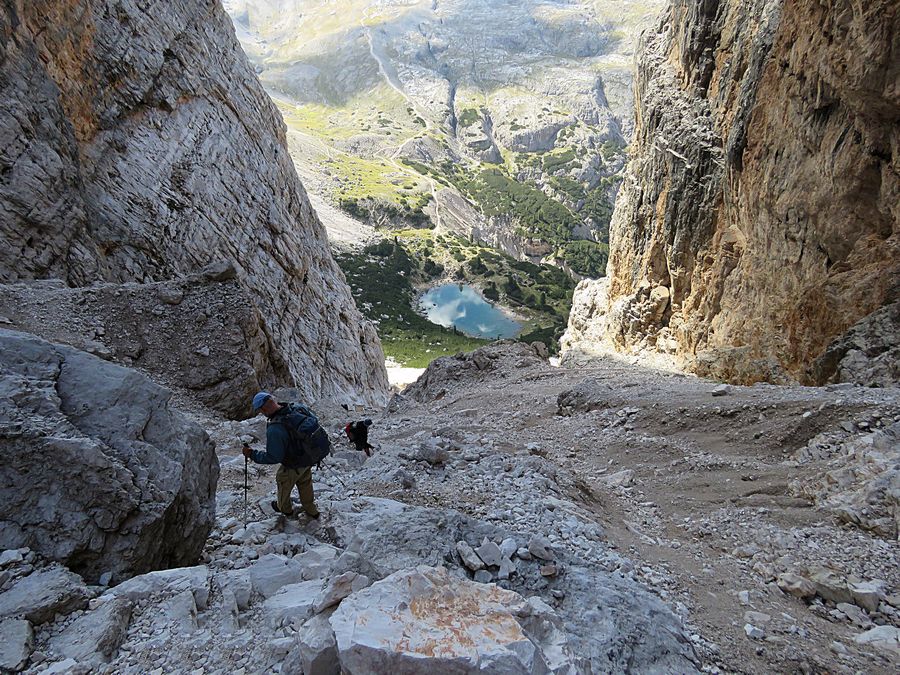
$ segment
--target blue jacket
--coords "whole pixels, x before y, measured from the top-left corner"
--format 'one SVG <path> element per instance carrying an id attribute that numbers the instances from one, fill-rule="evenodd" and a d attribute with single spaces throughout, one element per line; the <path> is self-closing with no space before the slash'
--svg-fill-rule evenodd
<path id="1" fill-rule="evenodd" d="M 270 422 L 288 411 L 288 407 L 283 405 L 282 409 L 276 412 L 272 417 L 267 425 L 266 436 L 266 451 L 253 450 L 252 459 L 255 463 L 266 464 L 278 464 L 283 462 L 287 454 L 290 440 L 289 434 L 284 424 L 273 424 Z"/>

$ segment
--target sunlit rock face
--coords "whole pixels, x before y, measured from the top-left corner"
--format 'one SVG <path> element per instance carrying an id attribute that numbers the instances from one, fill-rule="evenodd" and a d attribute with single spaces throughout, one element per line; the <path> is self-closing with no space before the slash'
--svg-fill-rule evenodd
<path id="1" fill-rule="evenodd" d="M 896 149 L 900 140 L 900 95 L 896 88 L 898 65 L 893 47 L 900 20 L 889 0 L 853 7 L 835 1 L 757 0 L 750 2 L 702 2 L 674 0 L 642 45 L 636 80 L 636 132 L 631 160 L 612 221 L 609 284 L 603 306 L 592 312 L 595 319 L 606 323 L 603 339 L 616 350 L 673 352 L 701 373 L 743 381 L 793 379 L 816 382 L 842 378 L 834 367 L 810 366 L 836 340 L 873 312 L 898 300 L 900 271 L 900 173 Z M 856 345 L 853 358 L 875 358 L 893 348 L 889 340 Z M 591 317 L 580 316 L 569 340 L 576 343 Z M 885 331 L 856 326 L 854 336 L 880 335 Z M 855 361 L 846 373 L 868 371 Z"/>

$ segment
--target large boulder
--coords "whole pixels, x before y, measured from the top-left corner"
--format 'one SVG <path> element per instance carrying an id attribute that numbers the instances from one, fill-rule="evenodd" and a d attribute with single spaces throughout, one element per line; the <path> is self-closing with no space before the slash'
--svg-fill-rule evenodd
<path id="1" fill-rule="evenodd" d="M 63 568 L 56 566 L 40 571 L 36 571 L 18 580 L 0 595 L 0 618 L 21 618 L 35 624 L 41 624 L 52 620 L 58 615 L 66 615 L 87 605 L 90 593 L 82 581 L 78 576 Z"/>
<path id="2" fill-rule="evenodd" d="M 341 668 L 348 673 L 390 672 L 398 675 L 427 671 L 433 675 L 465 673 L 534 674 L 575 672 L 575 660 L 560 621 L 548 606 L 536 599 L 527 602 L 518 593 L 453 577 L 444 568 L 421 567 L 400 571 L 344 600 L 330 619 L 336 638 Z"/>
<path id="3" fill-rule="evenodd" d="M 192 564 L 197 560 L 214 521 L 215 489 L 219 468 L 213 444 L 202 429 L 168 408 L 171 394 L 141 374 L 68 347 L 55 344 L 21 333 L 0 329 L 0 501 L 5 505 L 0 520 L 0 549 L 29 547 L 49 559 L 59 561 L 90 580 L 107 571 L 117 580 L 154 569 Z"/>

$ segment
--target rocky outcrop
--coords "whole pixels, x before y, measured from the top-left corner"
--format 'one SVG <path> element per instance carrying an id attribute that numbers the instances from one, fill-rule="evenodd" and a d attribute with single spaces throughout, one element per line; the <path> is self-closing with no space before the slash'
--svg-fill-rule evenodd
<path id="1" fill-rule="evenodd" d="M 832 342 L 813 364 L 812 375 L 816 382 L 824 383 L 859 382 L 877 386 L 887 386 L 900 381 L 900 300 L 874 312 L 860 321 L 839 338 Z"/>
<path id="2" fill-rule="evenodd" d="M 0 469 L 0 500 L 5 505 L 0 520 L 0 549 L 28 547 L 50 560 L 62 562 L 74 571 L 94 581 L 107 572 L 115 580 L 152 569 L 193 563 L 201 552 L 214 520 L 215 488 L 219 470 L 213 444 L 204 431 L 169 409 L 169 393 L 139 373 L 65 346 L 52 344 L 22 333 L 0 329 L 0 451 L 4 457 Z"/>
<path id="3" fill-rule="evenodd" d="M 445 568 L 422 567 L 398 572 L 354 595 L 342 603 L 330 620 L 334 629 L 341 666 L 348 673 L 390 672 L 395 673 L 414 673 L 427 662 L 428 671 L 437 674 L 467 672 L 492 673 L 574 673 L 576 662 L 560 620 L 548 605 L 536 598 L 527 601 L 515 592 L 452 577 Z"/>
<path id="4" fill-rule="evenodd" d="M 0 321 L 15 329 L 31 333 L 149 373 L 157 383 L 191 392 L 199 401 L 229 417 L 241 419 L 251 414 L 249 402 L 255 392 L 287 385 L 292 381 L 280 352 L 270 352 L 264 322 L 229 265 L 219 265 L 180 279 L 158 283 L 95 284 L 89 287 L 68 287 L 56 280 L 0 285 Z"/>
<path id="5" fill-rule="evenodd" d="M 95 282 L 158 281 L 189 274 L 214 260 L 233 260 L 241 283 L 249 292 L 264 321 L 269 351 L 282 350 L 291 374 L 308 399 L 327 397 L 348 401 L 384 402 L 388 386 L 379 342 L 372 326 L 363 320 L 330 253 L 325 232 L 311 207 L 286 149 L 284 124 L 250 68 L 219 2 L 122 2 L 113 7 L 99 1 L 29 3 L 13 0 L 0 13 L 0 98 L 7 113 L 0 120 L 0 280 L 7 282 L 56 277 L 75 287 Z"/>
<path id="6" fill-rule="evenodd" d="M 582 324 L 607 321 L 603 341 L 619 351 L 675 351 L 683 361 L 704 361 L 707 374 L 745 381 L 785 377 L 813 383 L 832 376 L 809 366 L 858 321 L 897 299 L 893 287 L 900 272 L 900 160 L 895 149 L 900 141 L 900 97 L 894 85 L 898 74 L 895 40 L 900 24 L 896 3 L 884 0 L 857 6 L 837 1 L 787 0 L 722 1 L 672 0 L 655 30 L 644 37 L 636 81 L 637 121 L 633 152 L 611 226 L 608 298 Z M 594 340 L 590 330 L 570 325 L 570 343 Z M 715 362 L 740 360 L 717 373 Z M 668 303 L 650 302 L 653 292 L 667 296 Z"/>

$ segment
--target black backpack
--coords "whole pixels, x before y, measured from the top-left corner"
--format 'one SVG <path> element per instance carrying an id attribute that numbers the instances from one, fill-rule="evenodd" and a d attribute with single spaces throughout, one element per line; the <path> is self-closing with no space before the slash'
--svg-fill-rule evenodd
<path id="1" fill-rule="evenodd" d="M 286 455 L 282 464 L 289 468 L 303 468 L 318 465 L 330 454 L 330 440 L 326 431 L 319 423 L 314 413 L 305 405 L 297 403 L 286 404 L 287 411 L 277 415 L 269 420 L 268 424 L 282 424 L 287 431 L 290 439 Z"/>

